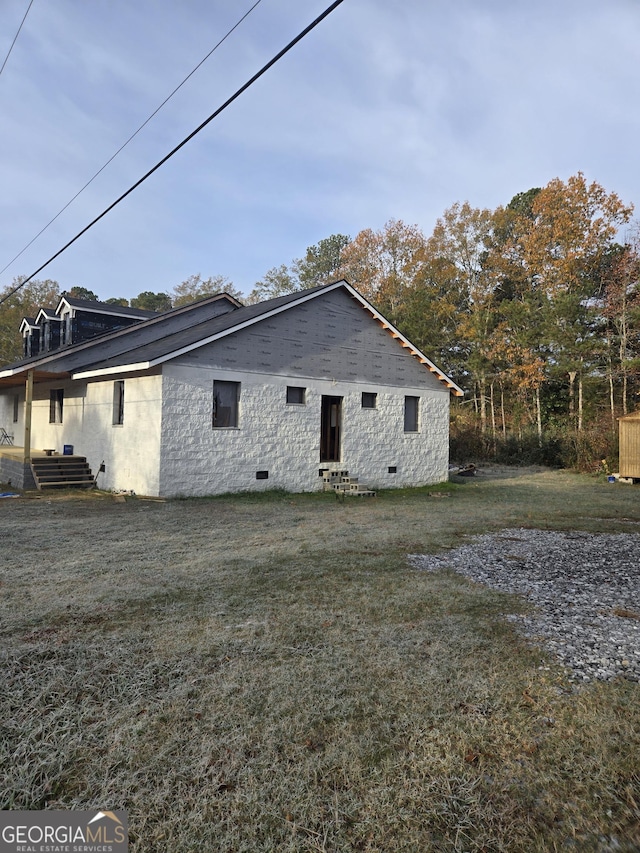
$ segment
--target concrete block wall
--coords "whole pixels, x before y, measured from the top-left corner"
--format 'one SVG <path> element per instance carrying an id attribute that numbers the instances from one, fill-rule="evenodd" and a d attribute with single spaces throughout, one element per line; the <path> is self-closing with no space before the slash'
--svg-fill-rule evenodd
<path id="1" fill-rule="evenodd" d="M 219 494 L 230 492 L 284 488 L 291 491 L 309 491 L 319 487 L 319 415 L 309 393 L 305 405 L 286 404 L 286 385 L 302 385 L 300 378 L 290 379 L 279 377 L 268 383 L 262 375 L 200 368 L 165 366 L 163 376 L 163 414 L 160 492 L 162 496 Z M 213 380 L 240 381 L 239 428 L 212 428 Z M 256 479 L 256 473 L 268 470 L 268 479 Z"/>
<path id="2" fill-rule="evenodd" d="M 449 444 L 449 391 L 438 392 L 407 388 L 375 388 L 369 386 L 359 388 L 353 393 L 346 395 L 342 407 L 342 459 L 345 467 L 363 483 L 374 488 L 387 488 L 424 485 L 448 480 Z M 417 432 L 404 432 L 404 395 L 420 397 Z M 377 392 L 376 409 L 361 408 L 361 391 L 373 391 Z M 388 472 L 395 467 L 395 473 Z"/>
<path id="3" fill-rule="evenodd" d="M 427 484 L 446 480 L 448 473 L 448 439 L 449 391 L 374 386 L 366 384 L 260 374 L 174 364 L 163 367 L 162 447 L 159 494 L 164 496 L 217 494 L 229 492 L 283 488 L 294 492 L 322 490 L 323 484 L 320 468 L 344 468 L 362 483 L 376 488 Z M 342 455 L 339 463 L 320 463 L 321 395 L 342 397 Z M 213 379 L 241 382 L 238 428 L 216 429 L 212 427 Z M 404 394 L 420 397 L 419 432 L 404 433 Z M 286 385 L 305 386 L 305 404 L 286 404 Z M 377 393 L 376 409 L 362 409 L 362 391 Z M 268 471 L 268 479 L 256 479 L 256 473 Z"/>
<path id="4" fill-rule="evenodd" d="M 142 495 L 158 495 L 159 485 L 160 434 L 161 430 L 161 396 L 162 378 L 159 373 L 150 375 L 127 375 L 112 377 L 88 383 L 84 409 L 84 427 L 75 448 L 76 452 L 86 456 L 95 475 L 103 459 L 105 464 L 105 472 L 98 475 L 98 487 L 106 489 L 133 491 Z M 113 424 L 114 381 L 124 380 L 124 416 L 122 424 Z"/>
<path id="5" fill-rule="evenodd" d="M 35 489 L 36 487 L 30 465 L 25 465 L 22 460 L 5 456 L 0 456 L 0 483 L 6 484 L 13 488 L 24 489 Z"/>

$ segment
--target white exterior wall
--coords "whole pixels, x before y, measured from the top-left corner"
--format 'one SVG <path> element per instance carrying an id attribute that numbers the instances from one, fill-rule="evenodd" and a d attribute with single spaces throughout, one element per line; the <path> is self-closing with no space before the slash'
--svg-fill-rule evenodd
<path id="1" fill-rule="evenodd" d="M 32 414 L 31 446 L 33 450 L 51 448 L 62 454 L 64 445 L 73 445 L 75 455 L 85 456 L 95 477 L 102 460 L 106 470 L 98 476 L 98 486 L 105 489 L 132 490 L 139 494 L 158 494 L 159 482 L 161 391 L 162 378 L 159 374 L 125 378 L 124 424 L 113 426 L 113 379 L 90 382 L 68 380 L 37 385 L 34 391 Z M 64 390 L 63 423 L 49 424 L 50 399 L 49 391 L 60 387 Z M 20 393 L 19 423 L 9 425 L 15 428 L 14 444 L 20 446 L 24 444 L 24 389 Z M 6 420 L 12 416 L 12 394 L 4 393 L 2 413 Z"/>
<path id="2" fill-rule="evenodd" d="M 422 389 L 379 387 L 358 385 L 355 390 L 346 395 L 342 407 L 343 430 L 342 435 L 342 457 L 345 467 L 363 483 L 376 488 L 387 488 L 424 485 L 446 481 L 448 477 L 449 449 L 449 390 L 435 391 Z M 420 397 L 417 432 L 404 432 L 404 395 Z M 377 393 L 377 407 L 373 409 L 361 408 L 361 395 L 362 391 Z M 388 473 L 389 467 L 396 467 L 396 473 Z"/>
<path id="3" fill-rule="evenodd" d="M 11 388 L 4 391 L 0 394 L 0 427 L 3 427 L 10 435 L 14 434 L 14 445 L 21 445 L 23 441 L 24 427 L 24 389 L 15 388 Z M 14 409 L 13 404 L 16 393 L 19 397 L 18 416 L 18 422 L 14 423 L 13 418 Z"/>
<path id="4" fill-rule="evenodd" d="M 250 490 L 281 488 L 294 492 L 321 490 L 320 468 L 344 468 L 364 484 L 377 488 L 429 484 L 448 479 L 448 443 L 449 391 L 374 386 L 366 384 L 242 372 L 174 364 L 163 367 L 162 437 L 160 494 L 164 496 L 190 495 L 195 496 Z M 320 463 L 321 395 L 343 396 L 342 415 L 341 462 Z M 241 382 L 238 429 L 212 429 L 213 379 Z M 404 433 L 404 395 L 420 396 L 419 433 Z M 286 405 L 286 385 L 307 387 L 305 405 Z M 377 392 L 377 409 L 361 409 L 361 392 Z M 267 480 L 256 480 L 256 471 L 269 471 Z M 392 465 L 398 469 L 396 474 L 387 473 Z"/>
<path id="5" fill-rule="evenodd" d="M 100 463 L 104 460 L 106 470 L 98 476 L 98 487 L 105 489 L 133 491 L 141 495 L 157 495 L 159 488 L 159 470 L 162 402 L 161 404 L 162 376 L 158 375 L 124 376 L 115 378 L 124 380 L 124 424 L 113 425 L 113 409 L 114 379 L 88 383 L 87 402 L 85 408 L 85 425 L 82 435 L 87 451 L 75 447 L 76 451 L 87 456 L 94 474 L 98 471 Z"/>

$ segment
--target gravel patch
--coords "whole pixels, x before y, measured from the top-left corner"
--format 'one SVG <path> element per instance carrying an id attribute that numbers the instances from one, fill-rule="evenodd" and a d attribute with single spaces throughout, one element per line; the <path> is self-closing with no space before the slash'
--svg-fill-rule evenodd
<path id="1" fill-rule="evenodd" d="M 599 534 L 534 530 L 520 528 L 475 537 L 467 544 L 447 553 L 436 555 L 409 555 L 410 564 L 421 570 L 453 569 L 466 577 L 500 591 L 524 596 L 536 606 L 532 614 L 506 615 L 528 639 L 542 643 L 570 669 L 570 676 L 574 681 L 609 680 L 617 676 L 640 682 L 640 534 Z"/>

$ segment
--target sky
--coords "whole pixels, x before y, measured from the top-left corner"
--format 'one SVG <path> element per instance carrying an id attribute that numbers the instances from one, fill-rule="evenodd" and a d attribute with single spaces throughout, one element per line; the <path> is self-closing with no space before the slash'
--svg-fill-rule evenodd
<path id="1" fill-rule="evenodd" d="M 518 193 L 580 172 L 640 209 L 640 53 L 640 0 L 357 0 L 345 0 L 326 19 L 159 170 L 37 276 L 58 280 L 62 289 L 84 286 L 103 299 L 169 291 L 192 275 L 222 276 L 246 295 L 268 270 L 304 256 L 306 248 L 337 232 L 355 237 L 362 228 L 381 229 L 392 218 L 420 227 L 428 237 L 441 214 L 456 201 L 493 209 Z M 256 1 L 238 0 L 34 0 L 0 78 L 0 269 L 10 262 L 106 162 Z M 330 5 L 328 0 L 263 0 L 122 152 L 22 255 L 0 274 L 0 290 L 20 275 L 30 275 L 158 162 Z M 28 0 L 0 0 L 0 65 L 4 60 L 28 6 Z"/>

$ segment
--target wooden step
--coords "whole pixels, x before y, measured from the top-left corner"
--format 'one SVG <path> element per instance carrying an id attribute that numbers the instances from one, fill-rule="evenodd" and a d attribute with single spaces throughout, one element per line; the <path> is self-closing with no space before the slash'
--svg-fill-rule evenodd
<path id="1" fill-rule="evenodd" d="M 66 480 L 39 482 L 39 490 L 50 488 L 91 488 L 94 484 L 94 480 L 92 476 L 90 479 L 86 480 L 64 479 Z"/>
<path id="2" fill-rule="evenodd" d="M 89 488 L 95 485 L 95 481 L 85 456 L 69 456 L 59 455 L 33 458 L 31 466 L 36 485 L 39 490 L 51 488 Z"/>

